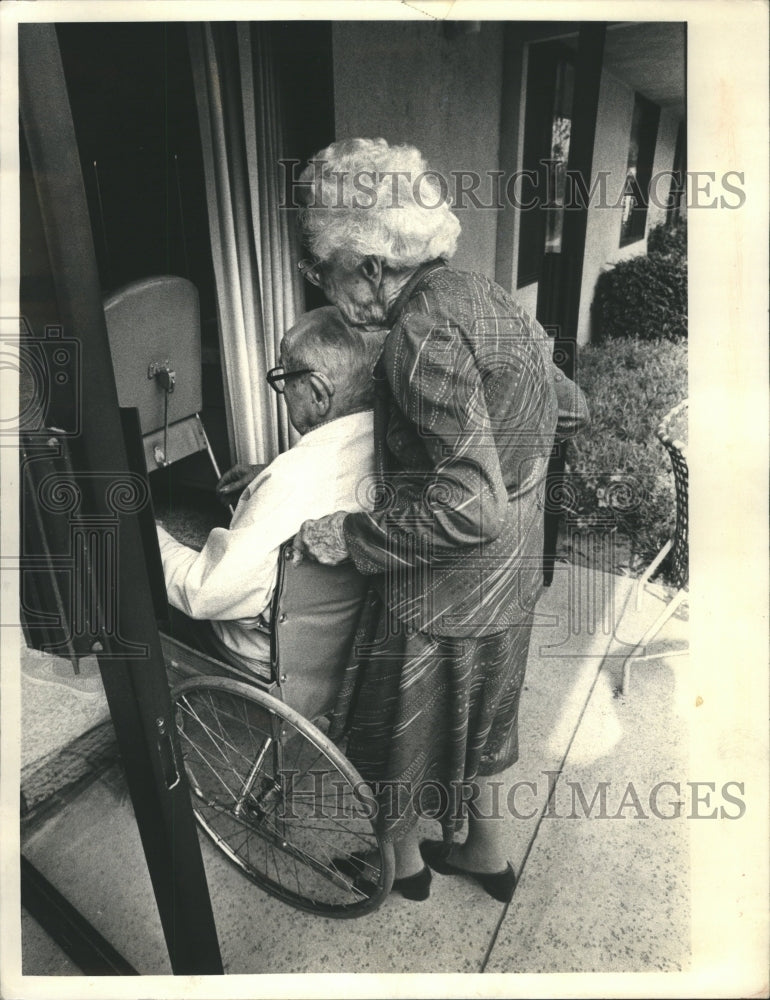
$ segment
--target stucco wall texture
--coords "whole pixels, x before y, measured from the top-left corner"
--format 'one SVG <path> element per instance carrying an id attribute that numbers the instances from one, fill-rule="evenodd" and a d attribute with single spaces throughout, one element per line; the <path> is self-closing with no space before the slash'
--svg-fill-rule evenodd
<path id="1" fill-rule="evenodd" d="M 502 26 L 494 22 L 482 23 L 479 32 L 448 39 L 440 23 L 403 22 L 334 22 L 333 45 L 336 137 L 384 137 L 389 143 L 409 143 L 421 150 L 430 166 L 450 178 L 452 170 L 485 171 L 498 169 L 503 42 Z M 453 264 L 461 269 L 481 271 L 494 279 L 497 210 L 468 208 L 458 210 L 462 231 Z M 481 186 L 478 196 L 486 205 L 490 200 Z"/>
<path id="2" fill-rule="evenodd" d="M 392 143 L 406 142 L 419 147 L 432 167 L 451 179 L 460 170 L 486 172 L 500 169 L 500 142 L 503 77 L 503 29 L 498 22 L 481 22 L 477 32 L 448 38 L 440 24 L 415 22 L 339 22 L 333 24 L 335 126 L 337 137 L 383 137 Z M 604 69 L 601 80 L 592 172 L 607 171 L 607 203 L 613 207 L 618 201 L 625 179 L 635 91 Z M 588 216 L 577 340 L 581 345 L 591 340 L 591 306 L 595 284 L 600 272 L 616 262 L 646 252 L 646 238 L 620 248 L 621 208 L 594 206 Z M 494 279 L 499 211 L 467 206 L 457 210 L 463 229 L 453 263 L 459 268 L 482 271 Z M 672 170 L 678 122 L 674 114 L 662 108 L 653 171 Z M 524 306 L 534 313 L 538 289 L 536 283 L 513 290 Z M 646 229 L 664 220 L 666 210 L 650 206 Z M 490 202 L 490 185 L 483 183 L 478 193 L 484 204 Z M 660 183 L 657 193 L 662 200 L 668 195 L 670 181 Z M 522 72 L 521 88 L 526 87 L 526 75 Z M 515 95 L 506 94 L 506 108 Z M 520 162 L 521 135 L 517 158 Z"/>
<path id="3" fill-rule="evenodd" d="M 593 160 L 594 177 L 600 170 L 608 173 L 606 202 L 610 207 L 595 206 L 588 214 L 577 337 L 579 345 L 591 340 L 591 307 L 595 285 L 601 271 L 620 261 L 646 252 L 647 241 L 646 237 L 623 247 L 619 247 L 622 209 L 614 207 L 618 202 L 625 182 L 635 91 L 604 70 L 601 80 Z M 672 114 L 662 108 L 659 125 L 652 174 L 673 168 L 678 121 Z M 651 206 L 648 212 L 646 233 L 655 224 L 664 221 L 666 211 Z M 665 180 L 659 184 L 658 197 L 662 200 L 668 196 L 671 181 Z"/>

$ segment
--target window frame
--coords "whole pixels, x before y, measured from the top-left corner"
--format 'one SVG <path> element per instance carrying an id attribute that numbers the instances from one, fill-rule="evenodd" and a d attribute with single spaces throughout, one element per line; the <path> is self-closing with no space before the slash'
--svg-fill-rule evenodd
<path id="1" fill-rule="evenodd" d="M 576 54 L 574 49 L 560 41 L 530 42 L 528 50 L 522 167 L 524 172 L 521 195 L 522 207 L 534 198 L 537 204 L 531 208 L 521 207 L 519 224 L 516 284 L 519 289 L 539 281 L 543 271 L 543 260 L 546 250 L 547 217 L 549 190 L 548 172 L 544 164 L 551 160 L 552 134 L 560 64 L 569 64 L 574 71 Z M 534 186 L 528 178 L 527 170 L 537 173 L 537 182 Z"/>
<path id="2" fill-rule="evenodd" d="M 625 203 L 627 186 L 633 177 L 632 191 L 628 194 L 634 200 L 626 220 L 621 215 L 620 226 L 619 247 L 622 248 L 644 239 L 646 234 L 649 203 L 649 194 L 660 119 L 660 106 L 636 91 L 629 135 L 627 166 L 621 205 Z"/>

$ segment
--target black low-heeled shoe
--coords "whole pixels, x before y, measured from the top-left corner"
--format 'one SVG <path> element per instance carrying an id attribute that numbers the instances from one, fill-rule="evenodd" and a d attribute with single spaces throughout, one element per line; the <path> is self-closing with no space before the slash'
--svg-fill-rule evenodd
<path id="1" fill-rule="evenodd" d="M 512 866 L 509 862 L 503 871 L 495 873 L 478 873 L 452 865 L 447 858 L 450 849 L 443 841 L 425 841 L 420 844 L 420 851 L 423 859 L 429 867 L 438 873 L 448 875 L 467 876 L 478 882 L 488 894 L 498 901 L 508 903 L 512 898 L 516 883 L 515 873 Z"/>
<path id="2" fill-rule="evenodd" d="M 413 875 L 393 880 L 391 891 L 399 892 L 404 898 L 415 901 L 423 901 L 429 897 L 432 874 L 430 868 L 426 865 L 422 870 Z M 354 880 L 355 885 L 360 888 L 368 887 L 370 891 L 374 888 L 373 884 L 366 876 L 368 867 L 363 855 L 357 853 L 353 853 L 347 857 L 334 859 L 333 863 L 337 870 Z"/>
<path id="3" fill-rule="evenodd" d="M 399 879 L 394 879 L 391 891 L 399 892 L 404 898 L 415 901 L 423 901 L 429 897 L 432 878 L 432 874 L 430 868 L 426 865 L 422 870 L 411 876 L 403 877 Z"/>

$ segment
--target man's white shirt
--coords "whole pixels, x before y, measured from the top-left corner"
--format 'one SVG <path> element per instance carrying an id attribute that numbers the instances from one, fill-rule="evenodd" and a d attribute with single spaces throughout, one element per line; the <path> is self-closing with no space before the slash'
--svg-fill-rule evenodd
<path id="1" fill-rule="evenodd" d="M 217 635 L 232 651 L 249 660 L 264 660 L 269 651 L 266 636 L 255 629 L 261 618 L 267 620 L 276 580 L 280 544 L 294 536 L 303 522 L 342 510 L 351 512 L 369 508 L 374 462 L 372 410 L 338 418 L 309 431 L 290 449 L 280 455 L 253 480 L 242 494 L 228 528 L 213 528 L 201 552 L 180 543 L 159 525 L 158 536 L 169 604 L 195 619 L 209 619 Z"/>

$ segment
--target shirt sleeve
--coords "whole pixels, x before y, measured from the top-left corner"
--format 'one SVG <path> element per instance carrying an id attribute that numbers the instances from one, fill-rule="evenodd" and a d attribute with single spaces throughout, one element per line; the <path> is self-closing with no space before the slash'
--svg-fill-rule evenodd
<path id="1" fill-rule="evenodd" d="M 552 378 L 555 389 L 558 407 L 558 415 L 556 433 L 557 439 L 563 440 L 576 435 L 590 423 L 590 414 L 584 394 L 578 385 L 561 372 L 557 365 L 552 365 Z"/>
<path id="2" fill-rule="evenodd" d="M 194 619 L 237 620 L 249 625 L 268 607 L 274 589 L 280 545 L 296 531 L 298 512 L 290 497 L 296 492 L 296 482 L 286 482 L 293 478 L 277 469 L 272 472 L 263 472 L 251 495 L 241 499 L 230 528 L 216 528 L 211 531 L 202 550 L 198 552 L 180 543 L 158 525 L 158 536 L 169 603 Z"/>
<path id="3" fill-rule="evenodd" d="M 425 470 L 407 471 L 388 478 L 384 500 L 375 511 L 350 514 L 343 523 L 348 550 L 362 572 L 378 573 L 399 561 L 411 562 L 415 559 L 399 554 L 408 535 L 426 559 L 463 547 L 493 541 L 501 532 L 507 507 L 507 494 L 478 368 L 460 328 L 450 323 L 435 324 L 428 313 L 413 313 L 406 316 L 391 348 L 387 371 L 394 402 L 417 431 L 427 457 Z"/>

